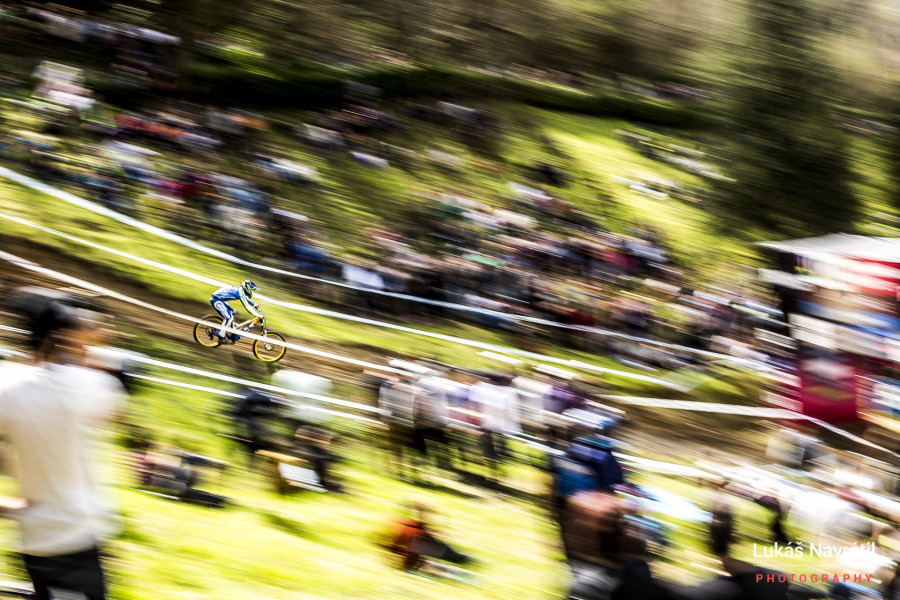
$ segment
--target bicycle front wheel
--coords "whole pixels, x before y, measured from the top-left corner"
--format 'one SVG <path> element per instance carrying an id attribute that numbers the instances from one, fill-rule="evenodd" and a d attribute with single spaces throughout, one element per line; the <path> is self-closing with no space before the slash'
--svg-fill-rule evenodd
<path id="1" fill-rule="evenodd" d="M 266 362 L 276 362 L 282 358 L 286 352 L 286 347 L 281 344 L 276 343 L 272 343 L 268 340 L 273 340 L 277 342 L 285 342 L 285 338 L 280 334 L 275 332 L 270 331 L 266 333 L 265 340 L 255 340 L 253 346 L 253 353 L 257 358 Z"/>
<path id="2" fill-rule="evenodd" d="M 193 332 L 193 336 L 196 342 L 206 347 L 216 347 L 220 345 L 222 341 L 218 336 L 218 330 L 223 322 L 222 316 L 217 315 L 210 315 L 202 317 L 202 322 L 215 323 L 215 326 L 202 323 L 196 323 Z"/>

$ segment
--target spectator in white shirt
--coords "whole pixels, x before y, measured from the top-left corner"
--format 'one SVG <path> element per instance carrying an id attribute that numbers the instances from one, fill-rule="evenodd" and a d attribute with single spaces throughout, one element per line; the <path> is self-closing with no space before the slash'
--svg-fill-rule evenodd
<path id="1" fill-rule="evenodd" d="M 504 435 L 508 433 L 516 433 L 520 431 L 518 422 L 519 400 L 516 390 L 509 386 L 510 377 L 500 374 L 491 374 L 487 381 L 482 381 L 473 386 L 469 398 L 481 411 L 482 447 L 484 456 L 493 471 L 495 482 L 499 480 L 500 472 L 500 462 L 506 453 Z"/>
<path id="2" fill-rule="evenodd" d="M 417 450 L 423 458 L 433 458 L 438 468 L 447 469 L 451 468 L 448 432 L 448 404 L 445 392 L 445 379 L 429 375 L 419 379 L 416 386 L 415 401 L 415 445 Z"/>
<path id="3" fill-rule="evenodd" d="M 385 290 L 385 285 L 384 278 L 375 270 L 374 266 L 363 264 L 358 265 L 346 264 L 342 269 L 344 281 L 349 284 L 356 287 L 356 296 L 361 306 L 365 306 L 369 314 L 374 315 L 378 307 L 378 303 L 376 299 L 377 292 Z M 375 290 L 376 294 L 365 291 L 367 290 Z"/>
<path id="4" fill-rule="evenodd" d="M 411 455 L 414 448 L 414 434 L 415 400 L 416 387 L 407 378 L 398 380 L 386 380 L 379 389 L 378 403 L 382 413 L 382 418 L 388 429 L 386 440 L 393 458 L 391 467 L 396 476 L 402 480 L 408 480 L 413 473 L 415 461 Z"/>
<path id="5" fill-rule="evenodd" d="M 538 374 L 533 378 L 528 378 L 524 376 L 518 376 L 512 380 L 512 386 L 518 391 L 520 400 L 520 423 L 529 429 L 531 434 L 543 435 L 545 427 L 544 410 L 549 404 L 553 391 L 553 386 L 546 375 Z"/>
<path id="6" fill-rule="evenodd" d="M 105 372 L 83 366 L 86 346 L 95 344 L 102 329 L 97 314 L 86 309 L 83 301 L 41 290 L 26 290 L 14 306 L 15 311 L 24 317 L 34 354 L 33 364 L 11 364 L 0 367 L 0 434 L 14 452 L 7 458 L 21 493 L 23 507 L 5 513 L 19 522 L 21 528 L 23 559 L 39 600 L 51 600 L 54 589 L 80 593 L 89 600 L 104 600 L 106 595 L 100 545 L 116 529 L 111 506 L 99 482 L 101 470 L 95 454 L 99 427 L 110 420 L 124 396 L 124 390 L 116 378 Z"/>

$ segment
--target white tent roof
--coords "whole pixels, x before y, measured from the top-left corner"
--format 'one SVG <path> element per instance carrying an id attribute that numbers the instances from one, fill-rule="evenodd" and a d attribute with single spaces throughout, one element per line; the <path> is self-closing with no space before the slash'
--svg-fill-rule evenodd
<path id="1" fill-rule="evenodd" d="M 874 237 L 846 234 L 830 234 L 824 236 L 774 242 L 765 242 L 758 245 L 772 249 L 807 256 L 826 255 L 891 262 L 900 262 L 900 238 Z"/>

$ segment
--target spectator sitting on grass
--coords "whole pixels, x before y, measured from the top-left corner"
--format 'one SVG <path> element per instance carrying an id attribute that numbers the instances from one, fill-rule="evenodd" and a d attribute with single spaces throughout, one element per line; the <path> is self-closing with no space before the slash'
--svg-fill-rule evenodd
<path id="1" fill-rule="evenodd" d="M 400 567 L 406 572 L 424 572 L 429 569 L 433 571 L 440 566 L 426 559 L 431 558 L 436 560 L 461 565 L 470 563 L 472 559 L 468 556 L 457 551 L 444 542 L 437 538 L 428 522 L 428 509 L 424 504 L 416 503 L 412 505 L 412 517 L 400 520 L 396 525 L 386 546 L 389 551 L 398 557 Z"/>
<path id="2" fill-rule="evenodd" d="M 300 456 L 307 460 L 317 477 L 321 486 L 329 492 L 344 493 L 344 488 L 334 477 L 332 467 L 337 458 L 331 450 L 332 438 L 327 432 L 321 429 L 309 426 L 304 426 L 297 429 L 295 436 L 295 444 Z"/>

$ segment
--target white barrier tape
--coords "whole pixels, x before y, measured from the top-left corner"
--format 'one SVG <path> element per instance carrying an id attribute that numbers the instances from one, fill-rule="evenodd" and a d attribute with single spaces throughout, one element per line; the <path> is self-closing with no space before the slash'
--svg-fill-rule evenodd
<path id="1" fill-rule="evenodd" d="M 602 373 L 613 374 L 637 380 L 645 381 L 663 386 L 683 393 L 687 389 L 682 385 L 671 382 L 667 380 L 634 373 L 620 371 L 596 366 L 591 364 L 576 360 L 569 360 L 567 361 L 541 355 L 534 355 L 530 353 L 524 353 L 521 355 L 544 360 L 548 360 L 574 368 L 596 371 Z"/>
<path id="2" fill-rule="evenodd" d="M 806 420 L 863 445 L 889 453 L 889 450 L 820 420 L 788 410 L 771 408 L 687 401 L 617 396 L 605 395 L 603 398 L 637 406 L 718 413 L 772 419 L 797 420 Z M 382 412 L 378 408 L 333 398 L 301 393 L 277 387 L 190 368 L 138 356 L 131 358 L 163 367 L 268 390 L 290 395 L 300 396 L 373 412 Z M 165 384 L 236 397 L 242 395 L 211 388 L 139 375 L 133 376 Z M 379 421 L 315 407 L 306 407 L 338 415 L 379 423 Z M 658 463 L 679 467 L 687 470 L 692 468 L 668 463 Z M 636 460 L 638 458 L 618 455 L 622 458 Z M 638 459 L 645 463 L 658 462 L 645 459 Z M 611 407 L 605 407 L 617 412 L 623 412 Z"/>
<path id="3" fill-rule="evenodd" d="M 212 372 L 158 360 L 140 355 L 128 357 L 133 361 L 190 374 L 269 391 L 274 393 L 311 399 L 364 411 L 380 413 L 380 409 L 372 406 L 324 396 L 295 391 L 289 389 Z"/>
<path id="4" fill-rule="evenodd" d="M 887 449 L 855 435 L 845 431 L 835 426 L 821 420 L 809 417 L 806 417 L 807 420 L 834 433 L 849 439 L 852 441 L 889 454 L 898 454 L 895 452 Z"/>
<path id="5" fill-rule="evenodd" d="M 661 408 L 746 416 L 761 418 L 793 420 L 805 420 L 854 442 L 890 454 L 897 453 L 871 442 L 828 423 L 806 415 L 785 409 L 722 404 L 693 401 L 658 399 L 603 395 L 604 399 L 616 401 L 635 406 L 641 406 L 655 408 Z"/>
<path id="6" fill-rule="evenodd" d="M 129 374 L 133 377 L 143 380 L 164 385 L 189 389 L 206 392 L 214 394 L 236 398 L 242 398 L 241 394 L 230 392 L 224 390 L 169 380 L 137 374 Z M 341 417 L 377 424 L 381 425 L 381 422 L 370 418 L 338 411 L 334 411 L 320 407 L 306 405 L 302 405 L 302 408 Z"/>
<path id="7" fill-rule="evenodd" d="M 125 258 L 129 260 L 192 279 L 214 286 L 225 286 L 225 283 L 168 265 L 95 243 L 82 238 L 64 233 L 15 216 L 0 213 L 0 218 L 8 220 L 58 237 Z"/>
<path id="8" fill-rule="evenodd" d="M 83 199 L 77 196 L 16 172 L 4 167 L 0 166 L 0 175 L 17 183 L 79 207 L 96 213 L 152 234 L 212 256 L 231 262 L 250 265 L 246 261 L 200 244 L 178 235 L 145 223 L 92 202 Z"/>
<path id="9" fill-rule="evenodd" d="M 0 356 L 13 356 L 27 358 L 30 356 L 28 354 L 11 349 L 1 346 L 0 347 Z"/>
<path id="10" fill-rule="evenodd" d="M 258 293 L 257 297 L 274 305 L 298 311 L 322 315 L 405 332 L 500 353 L 507 354 L 589 370 L 649 382 L 679 391 L 686 390 L 684 386 L 659 378 L 601 367 L 575 360 L 562 359 L 550 356 L 428 331 L 305 305 L 277 300 Z M 197 281 L 220 287 L 228 284 L 192 272 L 101 245 L 33 223 L 24 219 L 0 213 L 0 217 L 37 229 L 44 232 L 143 264 Z M 241 331 L 230 329 L 236 334 L 255 339 L 262 339 Z M 148 307 L 153 306 L 134 299 L 127 300 Z M 201 322 L 196 319 L 175 313 L 170 313 L 186 319 Z M 275 341 L 275 345 L 284 345 L 295 349 L 297 347 Z M 102 293 L 117 294 L 108 290 Z M 153 310 L 165 310 L 154 306 Z M 390 370 L 385 367 L 379 367 L 380 370 Z"/>
<path id="11" fill-rule="evenodd" d="M 708 479 L 715 479 L 720 477 L 710 472 L 704 471 L 695 467 L 660 461 L 614 452 L 613 454 L 619 459 L 626 463 L 639 467 L 643 470 L 663 474 L 668 474 Z"/>
<path id="12" fill-rule="evenodd" d="M 301 274 L 245 260 L 202 244 L 110 209 L 1 166 L 0 175 L 17 183 L 79 207 L 88 210 L 149 233 L 231 263 L 301 279 L 314 281 L 358 291 L 377 294 L 460 310 L 498 316 L 506 318 L 515 318 L 534 319 L 465 305 L 432 300 L 410 295 L 371 289 Z M 564 327 L 577 327 L 539 319 L 535 322 Z"/>
<path id="13" fill-rule="evenodd" d="M 758 418 L 800 420 L 808 418 L 803 415 L 789 410 L 775 408 L 724 404 L 707 402 L 633 397 L 605 395 L 602 398 L 634 406 L 683 410 L 758 417 Z"/>
<path id="14" fill-rule="evenodd" d="M 525 436 L 508 432 L 503 435 L 509 439 L 515 440 L 528 446 L 544 452 L 549 456 L 564 456 L 566 451 L 548 446 L 544 440 L 531 438 L 531 436 Z"/>
<path id="15" fill-rule="evenodd" d="M 36 273 L 111 297 L 144 308 L 165 314 L 183 320 L 220 327 L 222 323 L 212 323 L 147 303 L 92 283 L 42 267 L 34 263 L 0 250 L 0 258 Z M 291 343 L 274 340 L 232 328 L 226 328 L 231 332 L 246 338 L 263 341 L 295 350 L 299 352 L 386 372 L 407 375 L 405 371 L 310 348 Z"/>
<path id="16" fill-rule="evenodd" d="M 305 275 L 270 266 L 252 262 L 215 249 L 99 205 L 1 166 L 0 175 L 27 187 L 149 233 L 231 263 L 301 279 L 309 280 L 366 293 L 372 293 L 451 309 L 494 316 L 500 318 L 592 333 L 725 360 L 741 363 L 747 363 L 745 359 L 650 339 L 636 337 L 605 329 L 585 326 L 571 325 L 524 315 L 518 315 L 453 303 L 432 300 L 416 296 L 372 289 Z"/>
<path id="17" fill-rule="evenodd" d="M 0 330 L 9 331 L 14 333 L 23 334 L 29 334 L 30 332 L 26 330 L 14 327 L 4 325 L 0 324 Z"/>
<path id="18" fill-rule="evenodd" d="M 307 410 L 312 410 L 335 416 L 356 420 L 381 426 L 384 424 L 380 421 L 359 415 L 356 415 L 339 411 L 335 411 L 315 406 L 303 405 L 303 408 Z"/>
<path id="19" fill-rule="evenodd" d="M 244 397 L 240 394 L 236 393 L 209 387 L 163 379 L 155 377 L 132 373 L 128 373 L 128 376 L 138 379 L 155 383 L 210 393 L 235 398 L 239 398 Z"/>
<path id="20" fill-rule="evenodd" d="M 660 461 L 629 455 L 614 450 L 613 455 L 625 464 L 641 468 L 642 470 L 657 473 L 697 478 L 714 479 L 719 477 L 711 473 L 694 467 L 673 463 Z M 548 446 L 541 440 L 518 434 L 506 434 L 508 438 L 516 440 L 543 451 L 550 456 L 565 456 L 566 451 Z"/>
<path id="21" fill-rule="evenodd" d="M 163 368 L 242 385 L 286 395 L 290 395 L 317 400 L 369 412 L 382 413 L 381 409 L 376 407 L 335 398 L 300 392 L 252 381 L 166 362 L 151 358 L 138 354 L 129 355 L 129 360 Z M 217 389 L 193 384 L 175 382 L 171 384 L 191 389 L 210 392 L 217 392 L 234 397 L 241 397 L 241 394 L 221 391 Z M 624 414 L 623 410 L 591 402 L 591 404 L 604 410 L 618 414 Z M 134 374 L 133 376 L 153 381 L 158 379 L 148 376 Z M 517 436 L 524 439 L 524 433 Z M 547 411 L 542 411 L 547 414 L 554 414 Z M 165 383 L 169 380 L 158 380 Z"/>

